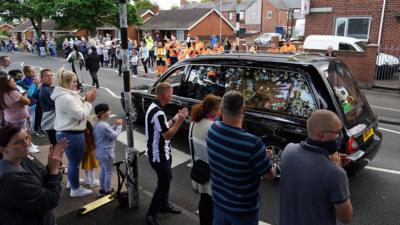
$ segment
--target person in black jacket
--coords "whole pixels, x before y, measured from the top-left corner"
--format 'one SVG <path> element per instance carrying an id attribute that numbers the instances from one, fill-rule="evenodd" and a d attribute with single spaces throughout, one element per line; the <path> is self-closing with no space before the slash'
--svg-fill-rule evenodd
<path id="1" fill-rule="evenodd" d="M 90 71 L 89 72 L 92 78 L 93 82 L 92 86 L 96 85 L 96 89 L 97 88 L 101 87 L 99 85 L 97 73 L 100 67 L 100 57 L 97 55 L 96 50 L 96 49 L 93 45 L 90 49 L 88 56 L 87 55 L 85 66 L 86 64 L 86 69 Z"/>
<path id="2" fill-rule="evenodd" d="M 59 141 L 57 145 L 51 147 L 49 151 L 47 167 L 43 167 L 32 160 L 28 158 L 29 153 L 28 148 L 28 134 L 25 129 L 15 125 L 6 125 L 0 129 L 0 169 L 0 224 L 5 225 L 56 225 L 55 217 L 51 210 L 57 206 L 60 200 L 61 186 L 60 182 L 62 177 L 59 173 L 59 170 L 64 150 L 68 143 L 65 139 Z"/>

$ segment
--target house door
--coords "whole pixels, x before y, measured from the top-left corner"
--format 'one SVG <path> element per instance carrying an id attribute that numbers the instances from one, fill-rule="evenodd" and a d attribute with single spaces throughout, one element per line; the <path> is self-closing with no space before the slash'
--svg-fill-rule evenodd
<path id="1" fill-rule="evenodd" d="M 180 41 L 184 41 L 184 31 L 179 31 L 178 29 L 177 34 L 177 40 Z"/>

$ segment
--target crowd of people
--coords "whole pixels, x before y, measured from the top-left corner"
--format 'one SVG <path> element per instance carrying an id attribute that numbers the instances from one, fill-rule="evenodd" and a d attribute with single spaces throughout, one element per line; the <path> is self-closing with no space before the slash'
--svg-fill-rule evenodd
<path id="1" fill-rule="evenodd" d="M 67 176 L 67 187 L 70 197 L 80 197 L 93 194 L 93 190 L 84 187 L 79 176 L 81 167 L 85 172 L 86 184 L 91 188 L 100 186 L 99 195 L 110 194 L 113 190 L 111 186 L 111 181 L 114 156 L 115 141 L 122 129 L 122 119 L 117 119 L 114 126 L 110 126 L 107 121 L 111 112 L 109 106 L 104 103 L 98 104 L 93 108 L 98 121 L 93 125 L 90 117 L 93 109 L 92 104 L 96 98 L 97 94 L 96 88 L 91 89 L 82 97 L 78 88 L 77 75 L 73 72 L 62 68 L 57 71 L 57 81 L 55 85 L 53 72 L 49 69 L 40 70 L 40 77 L 36 75 L 35 71 L 32 66 L 24 66 L 23 71 L 17 70 L 6 70 L 11 63 L 10 56 L 0 56 L 0 137 L 0 224 L 4 225 L 11 224 L 44 224 L 55 225 L 56 221 L 51 211 L 59 204 L 61 189 L 61 172 L 66 170 Z M 32 136 L 37 134 L 43 137 L 46 133 L 50 146 L 48 156 L 49 162 L 46 168 L 38 164 L 32 156 L 40 150 L 32 142 Z M 67 159 L 67 167 L 61 165 L 64 151 Z M 95 171 L 100 168 L 100 179 L 96 179 Z M 35 130 L 37 125 L 39 130 Z"/>
<path id="2" fill-rule="evenodd" d="M 71 64 L 72 71 L 62 68 L 57 71 L 57 81 L 55 85 L 53 72 L 49 69 L 43 69 L 38 76 L 32 66 L 24 66 L 23 70 L 7 70 L 11 62 L 10 56 L 0 56 L 0 109 L 1 113 L 0 138 L 0 224 L 57 224 L 52 210 L 60 203 L 62 160 L 65 151 L 67 162 L 67 187 L 71 198 L 93 195 L 93 187 L 100 186 L 99 194 L 103 196 L 113 192 L 111 183 L 115 158 L 115 142 L 122 129 L 123 120 L 117 118 L 113 126 L 108 123 L 111 112 L 109 104 L 102 103 L 92 106 L 98 94 L 95 86 L 83 95 L 79 90 L 78 77 L 76 71 L 82 60 L 92 76 L 94 85 L 99 86 L 97 75 L 100 66 L 120 66 L 119 58 L 104 51 L 114 48 L 117 55 L 120 43 L 105 39 L 110 45 L 100 43 L 88 46 L 87 52 L 83 54 L 81 45 L 72 45 L 72 51 L 65 56 Z M 245 110 L 245 101 L 241 92 L 229 91 L 222 97 L 207 95 L 202 102 L 193 106 L 190 114 L 189 143 L 192 156 L 193 169 L 202 169 L 192 174 L 191 181 L 194 189 L 200 193 L 199 208 L 200 225 L 257 225 L 259 220 L 260 200 L 259 190 L 261 178 L 273 179 L 279 171 L 272 162 L 272 151 L 266 148 L 261 138 L 247 132 L 242 127 Z M 298 144 L 289 144 L 283 152 L 280 173 L 280 198 L 279 223 L 283 225 L 298 224 L 336 224 L 336 219 L 347 224 L 352 218 L 352 208 L 347 176 L 342 168 L 348 161 L 338 153 L 342 127 L 340 119 L 332 111 L 318 110 L 311 114 L 307 122 L 308 139 Z M 157 177 L 157 186 L 147 212 L 146 222 L 150 225 L 160 225 L 158 213 L 178 214 L 182 211 L 169 202 L 170 183 L 172 179 L 172 156 L 171 141 L 189 115 L 188 108 L 182 108 L 169 121 L 164 111 L 166 105 L 171 103 L 173 90 L 170 84 L 161 82 L 155 87 L 155 99 L 146 112 L 145 127 L 148 160 Z M 141 61 L 147 75 L 147 67 L 157 66 L 157 74 L 161 74 L 169 66 L 183 59 L 201 54 L 211 54 L 228 50 L 215 40 L 214 48 L 194 37 L 180 43 L 174 38 L 154 41 L 148 34 L 136 48 L 133 40 L 130 53 L 133 71 Z M 40 151 L 32 142 L 32 135 L 42 136 L 47 135 L 50 145 L 48 156 L 48 164 L 45 168 L 34 161 L 31 155 Z M 288 41 L 282 51 L 295 51 Z M 80 169 L 85 169 L 86 181 L 80 179 Z M 99 167 L 101 172 L 97 180 L 95 172 Z M 90 118 L 93 110 L 97 120 Z"/>

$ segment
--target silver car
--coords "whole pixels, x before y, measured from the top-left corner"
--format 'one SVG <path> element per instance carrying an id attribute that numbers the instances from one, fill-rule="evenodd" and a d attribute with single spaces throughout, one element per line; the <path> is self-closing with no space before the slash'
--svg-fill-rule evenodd
<path id="1" fill-rule="evenodd" d="M 256 44 L 260 46 L 269 46 L 271 42 L 272 38 L 272 37 L 277 36 L 279 37 L 279 40 L 281 40 L 282 36 L 280 33 L 264 33 L 258 37 L 254 40 L 255 44 Z"/>

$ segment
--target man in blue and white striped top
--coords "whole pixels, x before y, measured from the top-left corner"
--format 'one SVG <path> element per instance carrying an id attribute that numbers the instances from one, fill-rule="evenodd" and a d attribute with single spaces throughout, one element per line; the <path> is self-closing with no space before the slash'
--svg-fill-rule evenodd
<path id="1" fill-rule="evenodd" d="M 240 92 L 235 91 L 231 91 L 224 94 L 222 105 L 222 121 L 215 122 L 210 128 L 208 132 L 207 142 L 212 185 L 212 193 L 214 205 L 214 224 L 257 225 L 259 218 L 259 209 L 260 205 L 259 188 L 261 177 L 265 176 L 270 179 L 275 177 L 276 171 L 268 157 L 264 143 L 260 138 L 247 132 L 242 129 L 242 123 L 245 109 L 244 98 Z"/>

